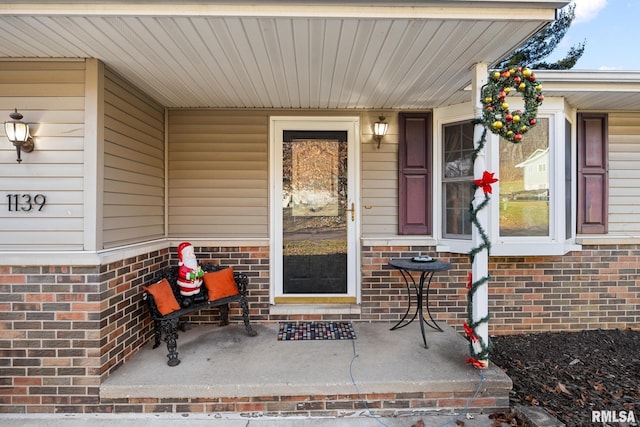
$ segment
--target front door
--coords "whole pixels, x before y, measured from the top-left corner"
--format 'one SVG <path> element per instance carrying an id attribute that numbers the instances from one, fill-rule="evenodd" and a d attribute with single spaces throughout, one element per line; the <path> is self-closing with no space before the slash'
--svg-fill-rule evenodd
<path id="1" fill-rule="evenodd" d="M 273 302 L 277 304 L 292 303 L 316 304 L 327 303 L 355 303 L 357 299 L 356 271 L 357 255 L 356 235 L 357 213 L 356 209 L 354 152 L 358 120 L 351 118 L 346 119 L 308 118 L 301 119 L 287 118 L 272 118 L 272 151 L 274 170 L 273 182 L 274 194 L 273 198 L 272 253 Z"/>

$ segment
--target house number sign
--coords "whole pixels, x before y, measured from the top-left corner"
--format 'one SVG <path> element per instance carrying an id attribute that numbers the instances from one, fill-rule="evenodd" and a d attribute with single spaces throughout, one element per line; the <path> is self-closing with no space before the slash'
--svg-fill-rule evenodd
<path id="1" fill-rule="evenodd" d="M 7 194 L 8 206 L 8 212 L 16 212 L 20 211 L 27 212 L 32 212 L 36 210 L 41 212 L 46 202 L 46 196 L 43 194 Z"/>

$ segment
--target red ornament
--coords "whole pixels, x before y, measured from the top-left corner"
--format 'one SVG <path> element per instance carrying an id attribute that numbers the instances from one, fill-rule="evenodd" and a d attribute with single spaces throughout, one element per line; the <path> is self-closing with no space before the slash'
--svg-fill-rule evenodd
<path id="1" fill-rule="evenodd" d="M 520 142 L 522 139 L 522 134 L 521 134 L 518 133 L 514 135 L 514 139 L 515 141 Z"/>
<path id="2" fill-rule="evenodd" d="M 515 76 L 513 80 L 514 80 L 515 83 L 519 84 L 521 82 L 521 78 L 519 76 Z"/>
<path id="3" fill-rule="evenodd" d="M 537 122 L 535 118 L 532 118 L 529 122 L 530 125 L 532 126 L 536 124 Z"/>
<path id="4" fill-rule="evenodd" d="M 505 118 L 507 121 L 511 121 L 513 120 L 513 116 L 511 114 L 507 114 L 506 113 Z"/>

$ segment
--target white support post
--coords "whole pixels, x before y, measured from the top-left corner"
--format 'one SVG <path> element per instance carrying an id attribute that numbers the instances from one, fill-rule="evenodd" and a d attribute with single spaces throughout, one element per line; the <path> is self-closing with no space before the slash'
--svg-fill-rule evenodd
<path id="1" fill-rule="evenodd" d="M 474 111 L 474 117 L 482 117 L 481 89 L 487 82 L 487 64 L 476 64 L 473 71 L 472 87 Z M 471 304 L 473 315 L 471 320 L 475 324 L 488 315 L 488 282 L 486 281 L 475 290 Z M 475 254 L 472 265 L 472 277 L 474 282 L 483 278 L 488 277 L 489 249 L 487 248 Z M 472 343 L 475 352 L 481 352 L 481 343 L 489 344 L 488 328 L 488 322 L 482 322 L 475 328 L 475 332 L 480 341 Z M 474 179 L 481 179 L 486 168 L 486 147 L 478 151 L 474 166 Z M 489 214 L 490 206 L 486 206 L 476 213 L 478 222 L 484 229 L 487 234 L 490 226 Z M 478 227 L 472 226 L 472 247 L 477 248 L 485 243 Z M 485 199 L 485 194 L 482 188 L 477 188 L 472 203 L 475 210 Z M 474 142 L 476 151 L 485 127 L 481 124 L 476 124 L 474 130 Z M 478 360 L 487 367 L 489 360 Z"/>

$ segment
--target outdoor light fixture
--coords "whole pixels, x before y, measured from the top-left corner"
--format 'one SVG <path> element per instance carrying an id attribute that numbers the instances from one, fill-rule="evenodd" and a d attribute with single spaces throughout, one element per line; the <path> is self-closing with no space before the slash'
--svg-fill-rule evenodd
<path id="1" fill-rule="evenodd" d="M 374 139 L 377 143 L 377 148 L 379 149 L 382 138 L 385 136 L 388 128 L 388 123 L 385 122 L 385 117 L 383 116 L 379 116 L 379 121 L 375 122 L 374 125 Z"/>
<path id="2" fill-rule="evenodd" d="M 34 143 L 29 132 L 29 125 L 21 121 L 24 116 L 17 111 L 17 107 L 14 112 L 10 114 L 11 121 L 4 122 L 5 132 L 8 139 L 16 147 L 17 155 L 17 162 L 19 163 L 22 161 L 21 156 L 21 150 L 28 153 L 34 150 Z"/>

